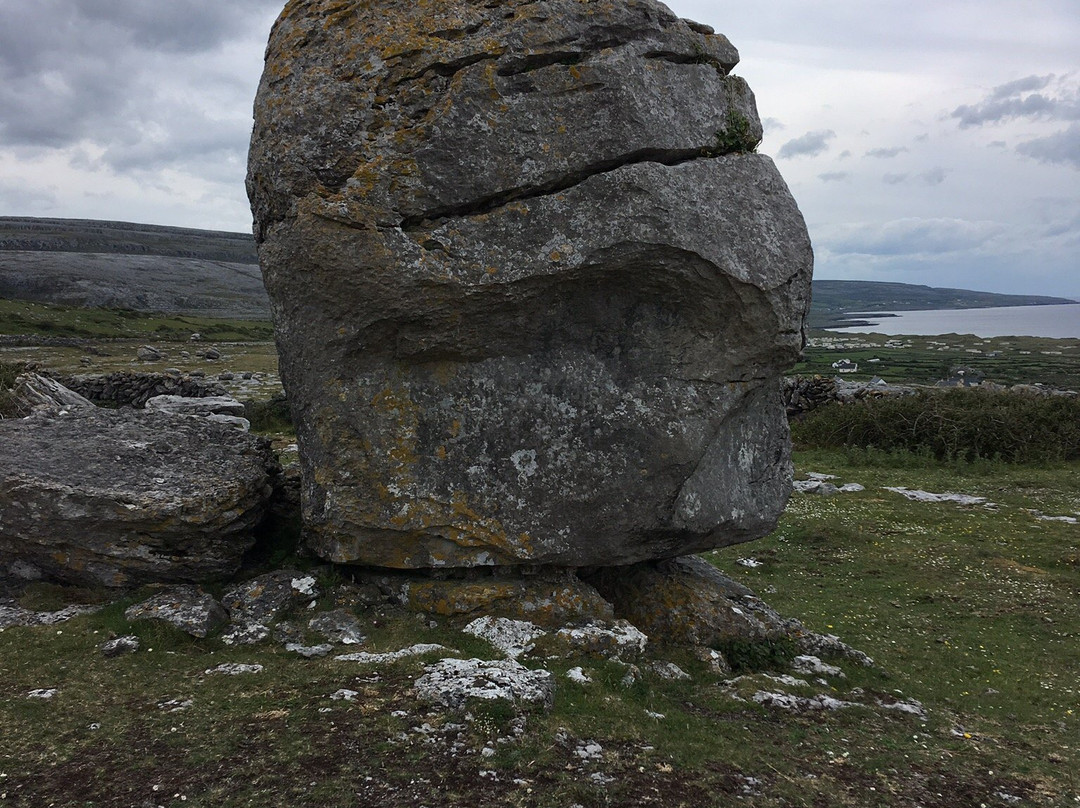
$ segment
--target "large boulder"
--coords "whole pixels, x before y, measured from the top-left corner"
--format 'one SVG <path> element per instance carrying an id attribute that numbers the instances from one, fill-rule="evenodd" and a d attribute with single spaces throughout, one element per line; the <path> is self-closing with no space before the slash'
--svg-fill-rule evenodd
<path id="1" fill-rule="evenodd" d="M 391 0 L 345 6 L 330 0 L 288 4 L 273 30 L 256 105 L 248 180 L 263 273 L 272 300 L 283 379 L 298 427 L 306 532 L 316 551 L 329 560 L 399 568 L 536 564 L 573 566 L 630 564 L 752 539 L 772 529 L 790 491 L 789 445 L 778 380 L 801 350 L 813 258 L 802 217 L 770 159 L 753 152 L 762 133 L 752 93 L 731 71 L 739 56 L 728 40 L 650 0 L 614 3 L 565 0 L 422 4 Z"/>
<path id="2" fill-rule="evenodd" d="M 266 511 L 279 468 L 267 441 L 203 419 L 179 418 L 162 413 L 93 409 L 65 415 L 42 412 L 25 419 L 0 420 L 0 576 L 43 577 L 72 583 L 124 587 L 151 582 L 199 582 L 231 575 L 254 540 L 253 530 Z"/>

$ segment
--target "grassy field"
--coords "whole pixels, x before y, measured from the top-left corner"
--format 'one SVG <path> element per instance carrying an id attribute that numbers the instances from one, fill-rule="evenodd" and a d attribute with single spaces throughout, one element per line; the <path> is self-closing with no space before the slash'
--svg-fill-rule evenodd
<path id="1" fill-rule="evenodd" d="M 1080 804 L 1080 525 L 1037 518 L 1080 514 L 1080 466 L 940 465 L 897 455 L 799 453 L 798 470 L 832 473 L 867 490 L 828 497 L 795 494 L 776 533 L 759 542 L 709 553 L 707 559 L 754 589 L 777 609 L 819 631 L 835 634 L 875 658 L 873 669 L 839 661 L 847 676 L 808 689 L 862 705 L 916 698 L 926 706 L 925 718 L 869 706 L 795 713 L 735 699 L 779 686 L 759 673 L 732 685 L 683 652 L 655 651 L 693 674 L 690 681 L 669 681 L 646 671 L 635 684 L 624 686 L 625 666 L 597 659 L 529 659 L 560 675 L 552 712 L 529 712 L 521 722 L 501 706 L 476 707 L 467 715 L 421 705 L 410 689 L 427 658 L 377 666 L 323 659 L 304 660 L 271 645 L 240 649 L 123 621 L 121 604 L 57 627 L 10 628 L 0 634 L 0 804 L 29 806 L 552 806 L 1074 806 Z M 392 650 L 419 641 L 441 643 L 465 655 L 495 656 L 492 650 L 445 619 L 434 625 L 388 607 L 356 608 L 370 630 L 366 650 Z M 902 486 L 985 496 L 995 507 L 913 502 L 882 487 Z M 140 634 L 144 649 L 133 656 L 105 660 L 95 648 L 110 632 Z M 224 661 L 263 664 L 264 672 L 234 678 L 203 673 Z M 321 581 L 348 605 L 350 588 L 333 572 Z M 579 664 L 593 680 L 577 685 L 561 675 Z M 59 688 L 51 701 L 26 698 L 37 688 Z M 359 693 L 353 702 L 328 698 L 342 687 Z M 56 594 L 44 589 L 33 594 L 39 607 Z"/>
<path id="2" fill-rule="evenodd" d="M 342 571 L 317 568 L 324 594 L 316 609 L 350 608 L 363 619 L 369 638 L 363 650 L 390 651 L 418 642 L 440 642 L 449 652 L 381 665 L 298 657 L 274 643 L 238 648 L 123 619 L 127 599 L 60 625 L 0 630 L 0 806 L 73 808 L 311 806 L 320 808 L 528 806 L 532 808 L 861 806 L 944 808 L 1080 805 L 1080 525 L 1064 520 L 1080 517 L 1080 464 L 942 463 L 900 452 L 797 451 L 797 472 L 831 473 L 866 490 L 828 497 L 794 494 L 776 532 L 762 540 L 704 556 L 783 613 L 822 633 L 834 633 L 875 660 L 871 668 L 833 659 L 846 675 L 804 685 L 777 682 L 763 669 L 732 682 L 686 652 L 652 646 L 635 682 L 625 683 L 626 665 L 594 658 L 525 658 L 559 678 L 554 707 L 518 715 L 497 703 L 454 712 L 420 703 L 412 687 L 426 664 L 443 655 L 496 657 L 492 647 L 461 632 L 462 621 L 418 617 L 391 606 L 364 606 Z M 78 337 L 94 348 L 38 345 L 0 347 L 0 363 L 28 360 L 62 372 L 179 369 L 262 373 L 276 387 L 276 357 L 264 324 L 63 309 L 0 301 L 0 334 Z M 1080 388 L 1080 341 L 817 334 L 798 373 L 832 373 L 831 362 L 843 357 L 892 382 L 932 382 L 960 363 L 1000 382 L 1038 382 Z M 826 695 L 851 705 L 839 709 L 790 711 L 753 702 L 756 692 L 784 690 L 807 697 Z M 892 486 L 983 496 L 993 506 L 914 502 L 884 488 Z M 36 585 L 22 599 L 26 608 L 55 609 L 71 598 L 96 596 Z M 143 646 L 135 655 L 106 660 L 97 648 L 110 634 L 138 634 Z M 258 663 L 263 672 L 233 677 L 205 673 L 222 662 Z M 676 662 L 692 679 L 673 682 L 648 669 L 648 659 Z M 150 341 L 164 352 L 160 362 L 136 361 L 135 348 Z M 913 698 L 925 705 L 925 716 L 883 707 Z M 194 354 L 212 344 L 224 355 L 212 363 Z M 575 683 L 564 674 L 579 665 L 592 681 Z M 32 691 L 54 688 L 52 699 L 31 698 Z M 351 700 L 330 698 L 343 688 L 356 692 Z M 189 343 L 191 331 L 203 333 L 204 343 Z"/>
<path id="3" fill-rule="evenodd" d="M 876 375 L 893 384 L 933 384 L 952 375 L 954 368 L 962 367 L 998 384 L 1039 383 L 1060 389 L 1080 389 L 1080 340 L 1024 337 L 981 338 L 970 335 L 910 336 L 888 336 L 877 334 L 842 334 L 824 331 L 813 331 L 804 353 L 804 359 L 792 372 L 802 375 L 834 375 L 833 363 L 845 358 L 859 364 L 858 372 L 843 375 L 851 381 L 868 381 Z"/>
<path id="4" fill-rule="evenodd" d="M 80 338 L 90 340 L 123 340 L 186 341 L 192 333 L 199 333 L 207 340 L 239 341 L 271 341 L 274 335 L 270 322 L 254 320 L 223 320 L 214 318 L 145 313 L 125 310 L 89 309 L 4 299 L 0 298 L 0 335 L 20 335 Z"/>
<path id="5" fill-rule="evenodd" d="M 0 299 L 0 336 L 19 337 L 6 344 L 0 340 L 0 363 L 33 363 L 61 374 L 104 374 L 117 371 L 162 372 L 173 367 L 185 373 L 200 372 L 212 378 L 224 373 L 234 376 L 222 382 L 230 393 L 242 399 L 264 400 L 282 393 L 272 326 L 268 321 L 219 319 L 49 305 Z M 161 352 L 161 359 L 147 361 L 136 358 L 139 346 L 151 344 Z M 216 360 L 206 360 L 197 353 L 213 347 L 222 355 Z M 244 373 L 259 374 L 255 380 L 242 379 Z M 198 343 L 190 339 L 195 332 L 202 336 Z"/>

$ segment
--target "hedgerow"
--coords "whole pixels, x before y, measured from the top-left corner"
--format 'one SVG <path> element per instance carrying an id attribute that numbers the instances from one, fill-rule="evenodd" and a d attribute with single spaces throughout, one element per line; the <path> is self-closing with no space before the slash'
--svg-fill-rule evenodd
<path id="1" fill-rule="evenodd" d="M 945 391 L 924 391 L 911 396 L 876 398 L 820 407 L 792 423 L 793 440 L 799 448 L 853 448 L 908 452 L 943 460 L 970 461 L 984 459 L 1015 463 L 1057 462 L 1080 459 L 1080 398 L 1061 396 L 1035 396 L 978 389 L 957 389 Z"/>

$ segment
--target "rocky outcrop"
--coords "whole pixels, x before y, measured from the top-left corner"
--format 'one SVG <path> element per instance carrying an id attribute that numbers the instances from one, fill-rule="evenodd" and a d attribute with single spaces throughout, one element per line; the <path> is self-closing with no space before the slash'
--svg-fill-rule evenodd
<path id="1" fill-rule="evenodd" d="M 256 109 L 248 181 L 265 281 L 272 300 L 282 371 L 299 434 L 306 529 L 316 551 L 328 560 L 401 568 L 537 564 L 571 566 L 628 564 L 753 539 L 772 529 L 790 491 L 788 439 L 777 379 L 802 348 L 812 257 L 802 218 L 770 159 L 752 152 L 762 133 L 752 93 L 731 71 L 739 56 L 728 40 L 650 0 L 619 3 L 560 0 L 427 5 L 387 0 L 355 7 L 319 0 L 287 5 L 271 37 Z"/>
<path id="2" fill-rule="evenodd" d="M 64 410 L 69 412 L 93 409 L 95 405 L 89 400 L 49 377 L 31 371 L 18 376 L 15 380 L 11 395 L 12 399 L 11 405 L 16 412 L 24 415 L 37 410 Z"/>
<path id="3" fill-rule="evenodd" d="M 626 568 L 610 568 L 598 571 L 587 579 L 613 604 L 616 614 L 628 620 L 659 643 L 684 646 L 715 646 L 732 639 L 762 639 L 783 634 L 783 627 L 771 621 L 763 621 L 742 605 L 741 600 L 754 595 L 751 591 L 722 575 L 716 568 L 696 556 L 657 563 L 645 563 Z"/>
<path id="4" fill-rule="evenodd" d="M 0 564 L 0 573 L 111 587 L 126 587 L 148 582 L 199 582 L 229 576 L 238 568 L 242 555 L 254 543 L 253 531 L 267 509 L 279 468 L 267 441 L 199 418 L 182 418 L 153 412 L 94 409 L 66 415 L 39 413 L 24 419 L 0 420 Z"/>

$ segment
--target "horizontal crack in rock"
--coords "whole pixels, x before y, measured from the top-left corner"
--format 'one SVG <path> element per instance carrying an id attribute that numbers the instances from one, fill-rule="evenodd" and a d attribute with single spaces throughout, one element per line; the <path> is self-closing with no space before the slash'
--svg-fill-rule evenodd
<path id="1" fill-rule="evenodd" d="M 706 146 L 688 149 L 641 149 L 614 159 L 594 163 L 568 175 L 539 185 L 514 188 L 464 204 L 433 209 L 424 213 L 403 218 L 398 226 L 403 230 L 426 229 L 427 223 L 446 218 L 463 218 L 485 214 L 514 202 L 556 194 L 571 189 L 592 177 L 608 173 L 630 165 L 645 163 L 656 163 L 668 166 L 673 166 L 699 159 L 723 156 Z"/>

